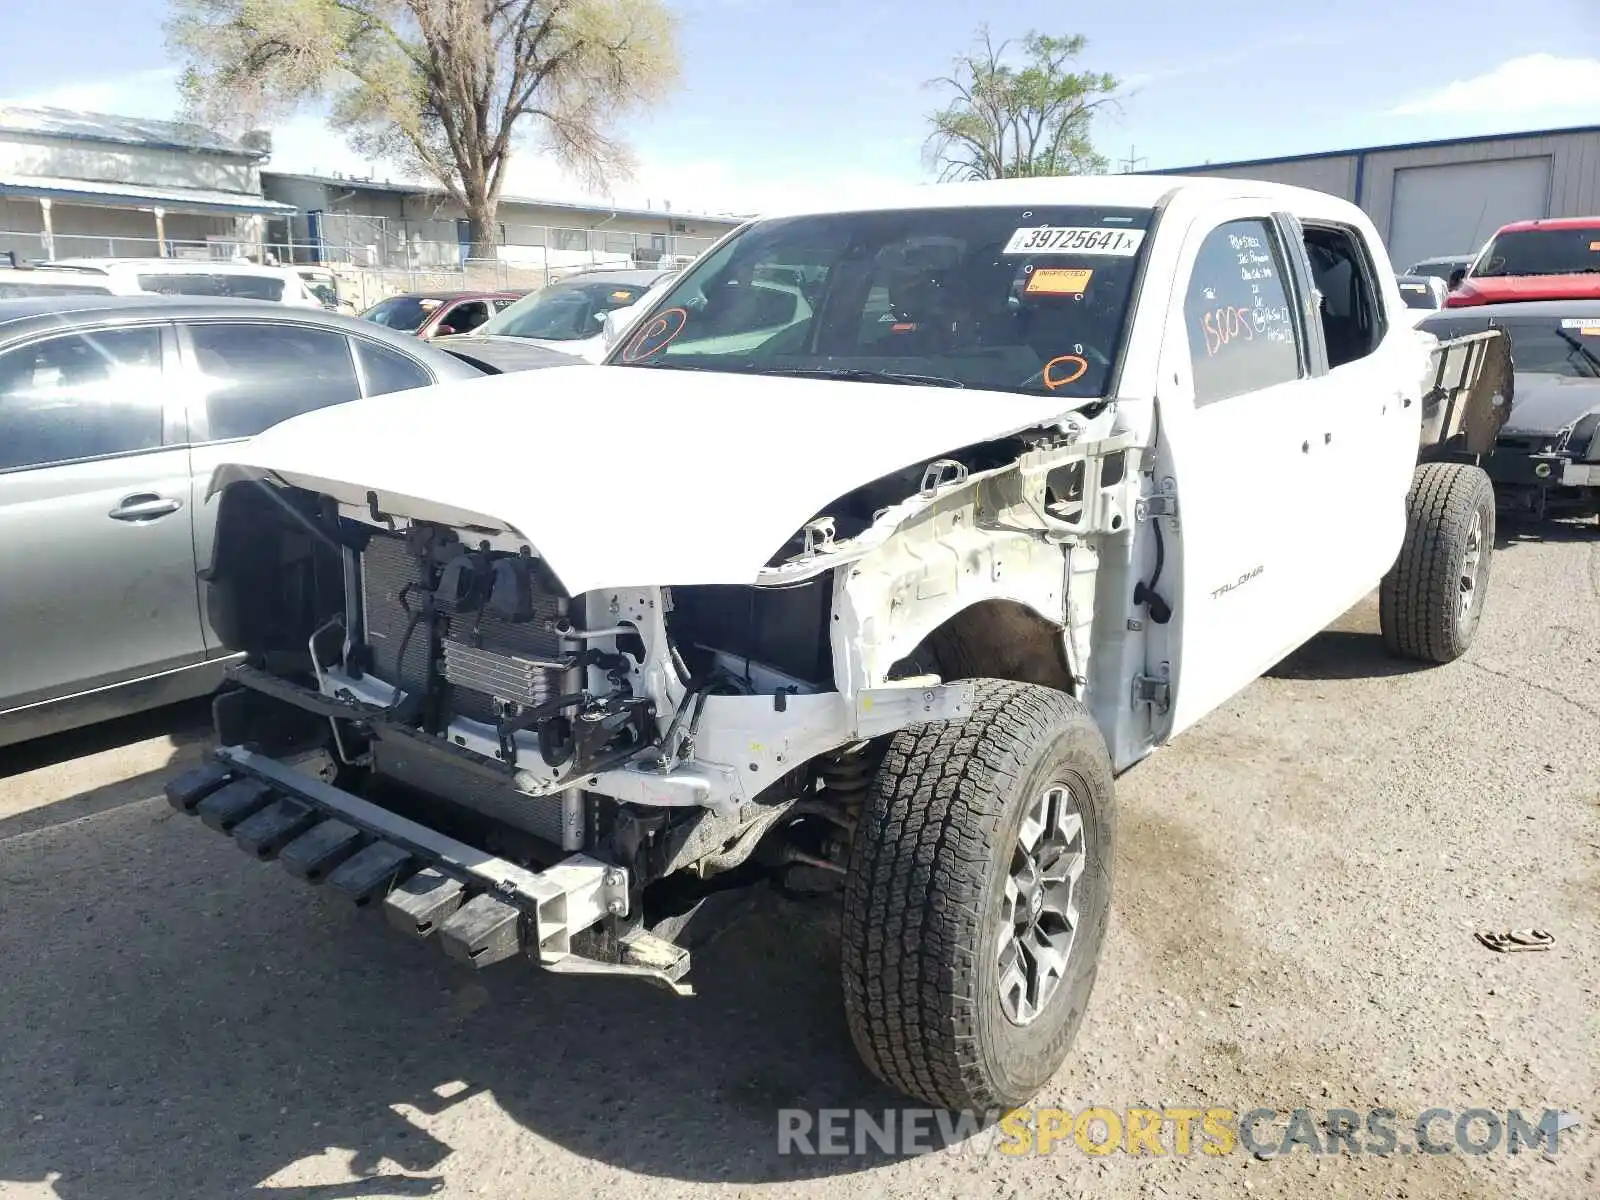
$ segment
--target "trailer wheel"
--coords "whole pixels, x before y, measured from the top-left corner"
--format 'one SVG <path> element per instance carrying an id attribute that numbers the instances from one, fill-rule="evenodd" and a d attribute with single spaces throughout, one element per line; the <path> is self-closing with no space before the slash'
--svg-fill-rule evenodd
<path id="1" fill-rule="evenodd" d="M 1478 467 L 1452 463 L 1429 463 L 1418 467 L 1407 499 L 1408 521 L 1401 553 L 1380 584 L 1380 627 L 1386 647 L 1399 656 L 1440 664 L 1451 662 L 1467 651 L 1476 633 L 1487 592 L 1495 533 L 1495 494 L 1487 474 Z"/>
<path id="2" fill-rule="evenodd" d="M 974 709 L 964 720 L 913 726 L 896 734 L 871 787 L 854 839 L 842 916 L 844 1002 L 853 1041 L 867 1066 L 886 1083 L 927 1103 L 952 1109 L 1001 1110 L 1018 1106 L 1045 1085 L 1063 1061 L 1081 1022 L 1093 986 L 1109 914 L 1114 831 L 1112 771 L 1102 736 L 1081 703 L 1051 688 L 1007 681 L 977 679 Z"/>

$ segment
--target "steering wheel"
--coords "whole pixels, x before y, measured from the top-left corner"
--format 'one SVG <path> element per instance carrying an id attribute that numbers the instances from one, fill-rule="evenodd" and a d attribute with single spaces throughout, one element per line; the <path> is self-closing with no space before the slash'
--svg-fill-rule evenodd
<path id="1" fill-rule="evenodd" d="M 1110 366 L 1109 358 L 1093 347 L 1086 346 L 1081 354 L 1075 352 L 1054 357 L 1017 386 L 1027 389 L 1042 387 L 1052 391 L 1077 381 L 1092 367 L 1104 369 Z"/>

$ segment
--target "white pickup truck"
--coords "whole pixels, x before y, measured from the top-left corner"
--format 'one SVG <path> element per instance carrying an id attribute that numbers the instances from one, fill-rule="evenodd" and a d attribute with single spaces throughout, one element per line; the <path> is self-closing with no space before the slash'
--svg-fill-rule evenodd
<path id="1" fill-rule="evenodd" d="M 1360 210 L 1323 194 L 1246 182 L 1121 176 L 919 188 L 906 202 L 751 221 L 707 253 L 631 324 L 604 364 L 497 377 L 347 404 L 294 419 L 242 444 L 211 485 L 222 493 L 208 601 L 212 623 L 244 659 L 216 706 L 216 758 L 168 784 L 170 803 L 294 874 L 383 909 L 395 925 L 478 967 L 520 955 L 556 973 L 633 975 L 685 992 L 691 950 L 746 886 L 773 880 L 842 893 L 844 1006 L 859 1053 L 886 1082 L 936 1105 L 987 1110 L 1025 1102 L 1060 1066 L 1086 1009 L 1108 921 L 1114 852 L 1113 778 L 1204 716 L 1377 587 L 1384 640 L 1395 653 L 1442 664 L 1468 650 L 1484 603 L 1494 528 L 1493 490 L 1459 431 L 1462 411 L 1487 403 L 1482 334 L 1454 358 L 1412 331 L 1381 241 Z"/>

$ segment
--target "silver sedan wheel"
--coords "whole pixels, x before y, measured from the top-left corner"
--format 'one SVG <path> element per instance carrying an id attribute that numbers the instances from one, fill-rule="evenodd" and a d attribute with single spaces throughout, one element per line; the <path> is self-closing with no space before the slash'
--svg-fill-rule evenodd
<path id="1" fill-rule="evenodd" d="M 999 990 L 1003 1011 L 1014 1024 L 1025 1027 L 1041 1014 L 1065 976 L 1080 920 L 1077 886 L 1086 862 L 1083 822 L 1070 788 L 1055 784 L 1035 798 L 1018 831 L 1005 888 L 998 938 Z"/>
<path id="2" fill-rule="evenodd" d="M 1479 584 L 1484 557 L 1483 548 L 1483 523 L 1481 511 L 1475 511 L 1469 529 L 1458 587 L 1458 602 L 1457 621 L 1460 628 L 1464 629 L 1470 624 L 1479 593 Z"/>

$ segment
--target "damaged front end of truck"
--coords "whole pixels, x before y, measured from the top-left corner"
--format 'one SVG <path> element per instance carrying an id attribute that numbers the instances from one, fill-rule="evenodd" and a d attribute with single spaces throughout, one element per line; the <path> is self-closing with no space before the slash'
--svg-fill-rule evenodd
<path id="1" fill-rule="evenodd" d="M 226 645 L 244 657 L 215 706 L 215 759 L 169 784 L 171 804 L 299 877 L 385 910 L 392 924 L 477 967 L 521 955 L 557 972 L 635 975 L 684 992 L 691 949 L 765 879 L 808 891 L 835 890 L 845 871 L 860 806 L 892 733 L 917 723 L 962 718 L 972 700 L 965 679 L 1002 676 L 1085 695 L 1101 554 L 1126 555 L 1139 472 L 1131 435 L 1115 431 L 1116 405 L 1100 402 L 898 467 L 836 497 L 754 564 L 750 583 L 702 582 L 690 544 L 673 578 L 651 586 L 586 586 L 604 577 L 546 557 L 539 533 L 506 516 L 334 478 L 329 471 L 240 464 L 217 473 L 217 546 L 206 578 L 208 617 Z M 630 578 L 624 561 L 608 577 Z"/>

